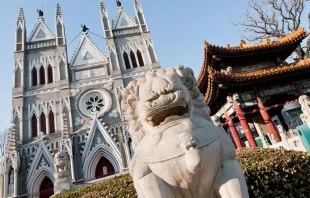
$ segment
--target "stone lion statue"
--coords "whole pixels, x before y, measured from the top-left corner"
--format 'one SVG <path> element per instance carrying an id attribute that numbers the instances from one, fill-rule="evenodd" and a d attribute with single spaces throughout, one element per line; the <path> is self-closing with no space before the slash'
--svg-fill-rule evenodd
<path id="1" fill-rule="evenodd" d="M 202 197 L 215 198 L 221 197 L 230 198 L 245 198 L 249 196 L 244 176 L 240 166 L 236 159 L 235 148 L 229 136 L 211 122 L 209 107 L 204 104 L 204 99 L 198 88 L 197 83 L 192 70 L 183 66 L 168 69 L 163 69 L 132 81 L 123 91 L 122 107 L 129 122 L 129 131 L 133 141 L 134 155 L 130 165 L 130 173 L 133 178 L 135 187 L 140 198 L 198 198 Z"/>
<path id="2" fill-rule="evenodd" d="M 72 185 L 71 170 L 70 165 L 70 161 L 68 153 L 64 151 L 60 151 L 56 153 L 54 157 L 54 164 L 55 170 L 54 174 L 55 182 L 54 190 L 55 194 L 60 194 L 65 191 L 70 189 Z"/>

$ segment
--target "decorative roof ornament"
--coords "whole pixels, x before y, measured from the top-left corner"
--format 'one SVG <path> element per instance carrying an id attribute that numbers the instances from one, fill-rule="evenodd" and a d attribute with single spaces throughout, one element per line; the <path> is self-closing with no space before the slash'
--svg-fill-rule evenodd
<path id="1" fill-rule="evenodd" d="M 39 17 L 43 17 L 44 15 L 43 11 L 41 9 L 37 9 L 37 11 L 39 15 Z"/>
<path id="2" fill-rule="evenodd" d="M 119 1 L 121 0 L 116 0 L 117 6 L 120 7 L 122 6 L 121 2 Z"/>
<path id="3" fill-rule="evenodd" d="M 12 123 L 9 129 L 7 137 L 6 146 L 6 151 L 7 149 L 6 153 L 10 153 L 16 151 L 17 149 L 17 140 L 16 131 L 17 133 L 16 127 L 14 123 Z"/>
<path id="4" fill-rule="evenodd" d="M 19 14 L 18 17 L 19 22 L 20 21 L 24 21 L 25 20 L 23 8 L 20 8 Z"/>
<path id="5" fill-rule="evenodd" d="M 86 28 L 88 27 L 84 24 L 85 25 L 81 25 L 82 29 L 83 32 L 87 32 L 89 29 L 90 28 Z"/>
<path id="6" fill-rule="evenodd" d="M 58 16 L 62 15 L 62 13 L 61 8 L 59 2 L 57 5 L 56 12 L 56 16 Z"/>
<path id="7" fill-rule="evenodd" d="M 66 114 L 63 114 L 63 126 L 62 139 L 65 140 L 69 139 L 69 136 L 68 123 L 67 119 Z"/>
<path id="8" fill-rule="evenodd" d="M 100 0 L 100 9 L 101 11 L 106 10 L 105 5 L 103 0 Z"/>

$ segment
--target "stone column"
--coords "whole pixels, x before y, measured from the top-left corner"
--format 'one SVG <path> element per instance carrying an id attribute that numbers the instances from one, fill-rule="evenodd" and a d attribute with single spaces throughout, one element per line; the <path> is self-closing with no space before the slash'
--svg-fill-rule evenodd
<path id="1" fill-rule="evenodd" d="M 119 147 L 121 155 L 121 158 L 123 163 L 123 167 L 124 169 L 127 168 L 127 163 L 125 151 L 124 144 L 124 138 L 121 128 L 121 126 L 117 126 L 117 130 L 119 143 Z"/>
<path id="2" fill-rule="evenodd" d="M 39 135 L 41 131 L 40 130 L 41 126 L 40 128 L 40 116 L 37 116 L 37 137 Z"/>
<path id="3" fill-rule="evenodd" d="M 234 124 L 233 119 L 232 120 L 226 111 L 225 110 L 224 114 L 230 130 L 234 140 L 237 147 L 238 148 L 242 148 L 242 146 L 243 148 L 242 143 L 237 130 Z"/>
<path id="4" fill-rule="evenodd" d="M 257 147 L 257 144 L 254 138 L 251 130 L 246 119 L 243 111 L 240 107 L 237 101 L 235 101 L 234 100 L 233 105 L 236 111 L 236 113 L 240 121 L 240 123 L 244 132 L 249 143 L 251 147 Z"/>
<path id="5" fill-rule="evenodd" d="M 28 120 L 28 128 L 29 132 L 28 130 L 29 140 L 32 138 L 32 125 L 31 120 L 32 122 L 31 116 Z"/>
<path id="6" fill-rule="evenodd" d="M 50 133 L 50 128 L 49 123 L 48 114 L 45 114 L 46 126 L 46 135 L 49 135 Z"/>
<path id="7" fill-rule="evenodd" d="M 21 87 L 24 87 L 24 71 L 25 70 L 21 69 Z"/>
<path id="8" fill-rule="evenodd" d="M 260 98 L 257 98 L 258 104 L 259 109 L 265 123 L 271 135 L 272 134 L 273 134 L 277 141 L 278 142 L 282 141 L 281 140 L 281 139 L 274 125 L 274 124 L 271 119 L 262 101 Z"/>
<path id="9" fill-rule="evenodd" d="M 23 120 L 18 121 L 20 122 L 19 125 L 20 125 L 19 127 L 20 139 L 21 144 L 22 143 L 24 138 L 23 135 Z M 22 115 L 21 116 L 22 118 Z"/>
<path id="10" fill-rule="evenodd" d="M 17 196 L 18 194 L 18 169 L 14 169 L 14 196 Z"/>
<path id="11" fill-rule="evenodd" d="M 4 193 L 3 195 L 4 191 L 3 193 L 4 189 L 4 175 L 2 172 L 0 175 L 0 198 L 3 198 L 4 197 Z M 5 168 L 3 166 L 0 168 Z"/>
<path id="12" fill-rule="evenodd" d="M 55 134 L 57 131 L 57 117 L 56 112 L 53 112 L 54 116 L 54 122 Z"/>
<path id="13" fill-rule="evenodd" d="M 71 173 L 73 182 L 74 182 L 76 181 L 75 177 L 74 164 L 73 157 L 73 153 L 71 152 L 69 156 L 70 156 L 70 161 L 71 169 Z M 71 148 L 72 150 L 72 145 Z"/>
<path id="14" fill-rule="evenodd" d="M 4 184 L 3 193 L 4 196 L 5 198 L 8 193 L 8 184 L 9 186 L 8 181 L 8 171 L 5 171 L 4 176 L 4 182 L 3 182 Z"/>
<path id="15" fill-rule="evenodd" d="M 44 67 L 44 72 L 45 74 L 44 73 L 45 77 L 45 84 L 48 84 L 48 67 L 47 67 L 45 69 Z"/>
<path id="16" fill-rule="evenodd" d="M 38 70 L 36 67 L 37 71 L 37 85 L 35 86 L 37 86 L 41 84 L 40 73 L 40 67 Z"/>

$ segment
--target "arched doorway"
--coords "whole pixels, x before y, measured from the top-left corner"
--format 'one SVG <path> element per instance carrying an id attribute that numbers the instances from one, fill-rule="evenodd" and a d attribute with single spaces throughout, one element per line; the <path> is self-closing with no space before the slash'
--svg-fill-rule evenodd
<path id="1" fill-rule="evenodd" d="M 41 184 L 40 189 L 40 198 L 48 198 L 54 194 L 54 187 L 52 181 L 47 177 L 45 177 Z"/>
<path id="2" fill-rule="evenodd" d="M 115 172 L 114 168 L 110 161 L 104 157 L 101 157 L 101 158 L 98 163 L 96 167 L 95 176 L 96 179 L 104 177 L 111 175 L 113 175 Z"/>

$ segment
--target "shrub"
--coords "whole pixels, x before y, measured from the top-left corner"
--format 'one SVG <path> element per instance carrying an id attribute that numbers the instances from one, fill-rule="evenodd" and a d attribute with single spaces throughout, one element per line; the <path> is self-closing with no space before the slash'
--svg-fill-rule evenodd
<path id="1" fill-rule="evenodd" d="M 237 149 L 237 158 L 240 163 L 246 178 L 250 197 L 260 198 L 261 197 L 292 197 L 296 198 L 309 197 L 310 191 L 310 169 L 309 157 L 307 153 L 289 150 L 279 149 L 262 149 L 257 148 L 253 149 Z"/>
<path id="2" fill-rule="evenodd" d="M 237 158 L 240 163 L 244 173 L 247 183 L 250 197 L 256 198 L 277 197 L 277 198 L 288 197 L 298 198 L 309 197 L 310 191 L 310 158 L 307 153 L 301 152 L 278 149 L 243 148 L 237 150 Z M 127 197 L 134 198 L 138 197 L 134 188 L 132 179 L 129 175 L 125 175 L 108 180 L 101 183 L 82 187 L 65 193 L 59 196 L 54 196 L 57 198 L 73 198 L 77 197 L 84 198 L 98 198 L 102 197 L 107 198 L 125 198 Z"/>

